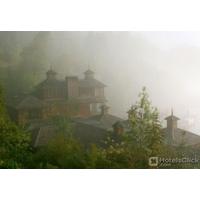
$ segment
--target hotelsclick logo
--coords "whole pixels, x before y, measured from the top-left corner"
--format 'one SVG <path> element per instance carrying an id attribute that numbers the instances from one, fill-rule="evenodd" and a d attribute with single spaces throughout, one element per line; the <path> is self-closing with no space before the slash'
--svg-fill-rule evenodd
<path id="1" fill-rule="evenodd" d="M 187 157 L 175 158 L 170 158 L 154 157 L 150 157 L 149 160 L 149 166 L 151 167 L 164 166 L 162 167 L 170 166 L 174 164 L 188 164 L 186 163 L 194 164 L 198 163 L 200 161 L 196 156 L 192 158 Z"/>
<path id="2" fill-rule="evenodd" d="M 150 157 L 149 160 L 149 166 L 154 167 L 158 166 L 158 157 Z"/>

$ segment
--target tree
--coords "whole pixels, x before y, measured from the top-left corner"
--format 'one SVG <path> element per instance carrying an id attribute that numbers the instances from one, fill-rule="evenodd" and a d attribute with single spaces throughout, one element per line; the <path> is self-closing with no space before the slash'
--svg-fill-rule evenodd
<path id="1" fill-rule="evenodd" d="M 3 118 L 7 117 L 7 115 L 5 105 L 3 91 L 3 89 L 0 85 L 0 117 Z"/>
<path id="2" fill-rule="evenodd" d="M 152 106 L 147 93 L 145 87 L 144 87 L 139 95 L 139 101 L 133 106 L 131 108 L 128 112 L 128 119 L 130 126 L 130 130 L 127 134 L 127 144 L 131 150 L 131 152 L 135 152 L 134 155 L 135 158 L 133 160 L 137 163 L 142 165 L 147 166 L 149 156 L 158 156 L 161 152 L 163 144 L 163 137 L 161 129 L 161 123 L 159 119 L 159 117 L 158 110 Z"/>
<path id="3" fill-rule="evenodd" d="M 18 38 L 18 33 L 16 32 L 12 32 L 2 31 L 4 32 L 0 32 L 0 66 L 5 68 L 6 67 L 10 67 L 16 66 L 20 58 L 20 50 L 21 50 Z"/>
<path id="4" fill-rule="evenodd" d="M 47 145 L 43 147 L 37 152 L 36 157 L 35 157 L 39 166 L 36 166 L 36 168 L 64 168 L 72 168 L 70 169 L 79 168 L 85 168 L 85 158 L 84 151 L 81 145 L 78 141 L 73 138 L 68 138 L 63 135 L 58 135 L 52 139 Z"/>
<path id="5" fill-rule="evenodd" d="M 144 87 L 139 95 L 139 101 L 134 104 L 128 112 L 128 118 L 129 130 L 121 137 L 121 141 L 117 142 L 112 139 L 107 139 L 107 148 L 102 150 L 104 157 L 104 162 L 106 159 L 109 168 L 148 168 L 148 161 L 149 157 L 153 156 L 157 156 L 161 154 L 163 150 L 163 138 L 161 128 L 161 124 L 159 120 L 159 115 L 157 109 L 152 106 L 145 88 Z"/>
<path id="6" fill-rule="evenodd" d="M 0 168 L 24 168 L 31 151 L 30 150 L 30 135 L 15 125 L 9 118 L 6 112 L 6 109 L 4 103 L 3 93 L 1 87 L 0 89 L 0 142 Z"/>
<path id="7" fill-rule="evenodd" d="M 35 85 L 43 78 L 45 70 L 49 67 L 50 63 L 49 62 L 49 56 L 48 52 L 49 50 L 48 46 L 49 42 L 50 32 L 38 32 L 37 34 L 31 43 L 25 47 L 23 49 L 21 53 L 21 60 L 19 63 L 17 71 L 17 78 L 19 87 L 21 91 L 26 91 L 24 92 L 30 91 L 33 87 Z"/>
<path id="8" fill-rule="evenodd" d="M 38 164 L 33 167 L 40 168 L 86 168 L 86 152 L 84 148 L 78 140 L 74 138 L 73 133 L 73 126 L 70 120 L 66 118 L 62 117 L 57 117 L 52 119 L 52 124 L 54 124 L 55 125 L 57 129 L 56 136 L 51 139 L 48 143 L 48 144 L 40 148 L 36 151 L 35 158 L 34 162 Z"/>
<path id="9" fill-rule="evenodd" d="M 49 43 L 50 32 L 38 32 L 37 34 L 31 43 L 22 50 L 21 57 L 21 66 L 31 70 L 35 70 L 40 71 L 48 67 L 49 61 L 48 51 L 49 51 L 48 47 Z"/>

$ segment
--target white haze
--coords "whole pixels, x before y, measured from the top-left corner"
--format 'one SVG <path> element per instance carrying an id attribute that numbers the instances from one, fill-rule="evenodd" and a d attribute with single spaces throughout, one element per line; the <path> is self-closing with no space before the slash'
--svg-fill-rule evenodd
<path id="1" fill-rule="evenodd" d="M 127 111 L 130 107 L 137 100 L 137 96 L 143 86 L 146 86 L 151 99 L 154 106 L 158 107 L 162 121 L 170 112 L 172 107 L 175 115 L 180 118 L 180 127 L 185 128 L 196 133 L 200 133 L 200 32 L 52 32 L 50 45 L 51 63 L 54 63 L 56 69 L 62 78 L 66 75 L 77 75 L 82 76 L 82 73 L 87 69 L 89 64 L 91 69 L 95 71 L 96 77 L 107 85 L 106 94 L 108 100 L 108 104 L 111 108 L 110 112 L 116 115 L 127 118 Z"/>

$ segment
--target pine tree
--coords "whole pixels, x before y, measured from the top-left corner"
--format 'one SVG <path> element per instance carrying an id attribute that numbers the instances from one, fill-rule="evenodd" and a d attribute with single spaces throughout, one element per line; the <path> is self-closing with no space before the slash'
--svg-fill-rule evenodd
<path id="1" fill-rule="evenodd" d="M 148 158 L 151 156 L 158 156 L 161 151 L 163 143 L 163 137 L 161 129 L 161 123 L 159 119 L 159 114 L 157 109 L 152 106 L 147 93 L 145 87 L 144 87 L 139 95 L 139 101 L 133 106 L 131 108 L 128 112 L 128 119 L 130 126 L 130 130 L 127 134 L 127 140 L 126 140 L 128 148 L 130 148 L 130 152 L 134 152 L 132 156 L 135 158 L 133 160 L 139 164 L 144 164 L 144 168 L 148 162 Z"/>

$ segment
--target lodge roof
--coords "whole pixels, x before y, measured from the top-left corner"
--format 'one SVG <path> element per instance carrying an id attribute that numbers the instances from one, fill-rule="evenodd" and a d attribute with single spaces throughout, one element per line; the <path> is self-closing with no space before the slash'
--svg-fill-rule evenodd
<path id="1" fill-rule="evenodd" d="M 65 85 L 65 81 L 61 80 L 53 79 L 47 79 L 43 81 L 36 86 L 36 90 L 37 89 L 44 87 L 52 86 L 57 87 L 64 87 Z"/>
<path id="2" fill-rule="evenodd" d="M 170 120 L 175 121 L 180 120 L 178 117 L 174 116 L 173 111 L 173 109 L 171 109 L 171 115 L 165 118 L 165 120 Z"/>
<path id="3" fill-rule="evenodd" d="M 83 73 L 89 75 L 91 74 L 95 74 L 94 73 L 92 70 L 89 69 Z"/>
<path id="4" fill-rule="evenodd" d="M 174 120 L 180 120 L 178 117 L 170 115 L 171 116 L 166 117 L 165 120 L 171 120 L 169 119 Z"/>
<path id="5" fill-rule="evenodd" d="M 48 74 L 56 75 L 57 73 L 53 70 L 51 69 L 46 72 Z"/>
<path id="6" fill-rule="evenodd" d="M 177 128 L 174 131 L 174 143 L 177 144 L 185 143 L 185 145 L 193 145 L 200 144 L 200 135 L 198 135 L 189 131 L 183 129 Z M 165 133 L 167 133 L 167 128 L 164 128 L 163 131 Z"/>
<path id="7" fill-rule="evenodd" d="M 120 118 L 113 115 L 107 114 L 104 115 L 100 114 L 99 115 L 95 115 L 85 119 L 83 118 L 75 118 L 74 121 L 80 123 L 95 127 L 96 128 L 105 129 L 103 130 L 108 130 L 112 129 L 113 125 L 114 124 L 119 121 L 123 121 L 124 120 Z"/>
<path id="8" fill-rule="evenodd" d="M 57 135 L 56 127 L 51 125 L 48 125 L 40 127 L 36 134 L 34 139 L 36 139 L 33 142 L 34 147 L 41 146 L 46 144 Z"/>
<path id="9" fill-rule="evenodd" d="M 42 107 L 43 102 L 37 98 L 33 96 L 27 96 L 23 101 L 18 104 L 17 109 L 27 109 L 34 108 L 38 108 Z"/>
<path id="10" fill-rule="evenodd" d="M 106 87 L 106 85 L 99 81 L 93 78 L 89 79 L 83 79 L 79 81 L 79 87 L 83 87 L 87 88 L 89 87 L 92 88 L 90 87 L 95 88 L 99 88 L 97 87 L 101 88 Z"/>

